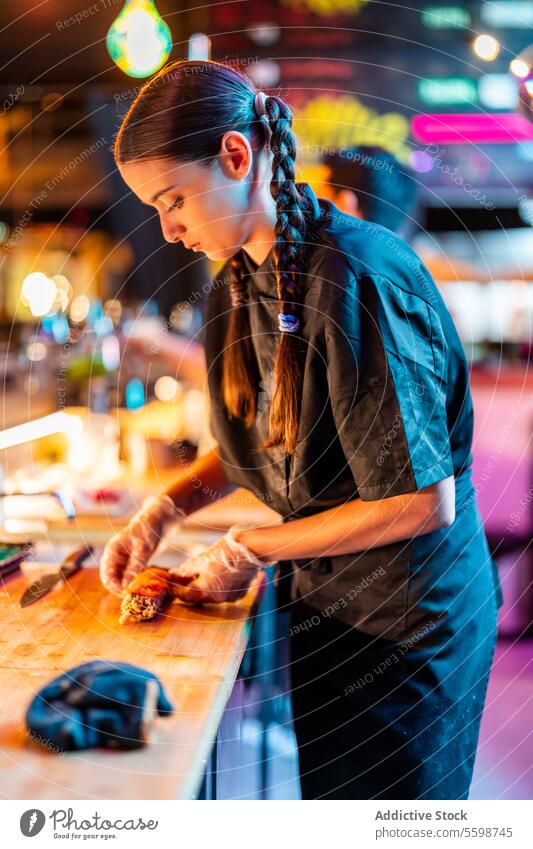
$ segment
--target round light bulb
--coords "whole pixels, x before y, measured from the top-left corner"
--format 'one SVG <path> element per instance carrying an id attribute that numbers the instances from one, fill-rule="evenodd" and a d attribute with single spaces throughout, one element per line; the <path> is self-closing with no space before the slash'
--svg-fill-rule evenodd
<path id="1" fill-rule="evenodd" d="M 84 321 L 88 314 L 90 306 L 90 302 L 87 296 L 83 295 L 78 295 L 72 302 L 70 308 L 70 317 L 72 322 L 76 323 L 80 323 Z"/>
<path id="2" fill-rule="evenodd" d="M 529 65 L 526 61 L 520 58 L 516 57 L 510 63 L 509 69 L 513 75 L 521 79 L 525 79 L 528 75 L 530 70 Z"/>
<path id="3" fill-rule="evenodd" d="M 57 288 L 55 282 L 49 278 L 44 273 L 38 272 L 32 272 L 24 280 L 22 285 L 21 294 L 24 301 L 28 304 L 33 316 L 38 317 L 44 316 L 51 310 L 57 294 Z"/>
<path id="4" fill-rule="evenodd" d="M 498 56 L 500 49 L 500 44 L 493 36 L 486 34 L 478 35 L 473 44 L 473 50 L 477 56 L 485 61 L 493 61 Z"/>
<path id="5" fill-rule="evenodd" d="M 172 36 L 169 28 L 160 15 L 153 0 L 127 0 L 123 9 L 111 26 L 107 35 L 107 49 L 112 59 L 123 72 L 133 77 L 146 77 L 156 72 L 166 61 L 172 49 Z"/>
<path id="6" fill-rule="evenodd" d="M 157 398 L 162 401 L 170 401 L 176 398 L 179 393 L 179 384 L 172 376 L 161 376 L 156 382 L 154 388 L 154 392 Z"/>

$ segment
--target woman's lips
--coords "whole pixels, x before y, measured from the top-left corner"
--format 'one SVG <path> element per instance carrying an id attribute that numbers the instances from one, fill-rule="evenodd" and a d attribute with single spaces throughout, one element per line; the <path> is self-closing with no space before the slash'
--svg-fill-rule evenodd
<path id="1" fill-rule="evenodd" d="M 192 245 L 191 246 L 191 250 L 195 251 L 195 252 L 201 249 L 200 243 L 198 242 Z"/>

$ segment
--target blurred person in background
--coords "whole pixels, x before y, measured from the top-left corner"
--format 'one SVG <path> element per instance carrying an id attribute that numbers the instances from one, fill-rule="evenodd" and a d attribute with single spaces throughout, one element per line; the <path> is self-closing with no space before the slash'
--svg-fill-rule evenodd
<path id="1" fill-rule="evenodd" d="M 206 377 L 205 352 L 204 347 L 200 340 L 186 337 L 171 331 L 164 333 L 160 333 L 155 341 L 138 333 L 131 333 L 127 339 L 127 351 L 139 353 L 147 357 L 156 355 L 159 362 L 165 362 L 176 379 L 184 380 L 199 389 L 204 389 Z"/>
<path id="2" fill-rule="evenodd" d="M 328 179 L 333 192 L 333 201 L 338 208 L 350 215 L 379 224 L 399 234 L 405 239 L 416 228 L 411 216 L 415 209 L 417 194 L 414 175 L 407 166 L 402 165 L 392 154 L 377 146 L 358 146 L 353 148 L 338 151 L 326 155 L 323 160 L 329 171 Z"/>

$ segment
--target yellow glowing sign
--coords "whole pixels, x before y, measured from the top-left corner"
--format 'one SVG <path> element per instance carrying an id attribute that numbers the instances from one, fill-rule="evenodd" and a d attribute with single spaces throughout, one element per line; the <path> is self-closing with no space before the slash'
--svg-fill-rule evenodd
<path id="1" fill-rule="evenodd" d="M 309 160 L 318 159 L 331 150 L 344 149 L 360 145 L 377 145 L 392 153 L 401 161 L 405 161 L 410 151 L 407 141 L 409 133 L 409 122 L 405 116 L 396 112 L 379 113 L 363 104 L 359 99 L 352 95 L 345 95 L 335 98 L 323 94 L 308 101 L 302 109 L 296 111 L 294 127 L 300 141 L 299 152 L 302 158 Z"/>
<path id="2" fill-rule="evenodd" d="M 355 14 L 359 12 L 363 6 L 367 5 L 370 0 L 283 0 L 284 4 L 298 9 L 305 10 L 321 15 L 350 14 Z"/>

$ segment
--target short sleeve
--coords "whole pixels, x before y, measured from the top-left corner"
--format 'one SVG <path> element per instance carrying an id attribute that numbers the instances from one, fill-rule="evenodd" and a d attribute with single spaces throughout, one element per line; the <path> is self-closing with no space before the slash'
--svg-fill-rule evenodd
<path id="1" fill-rule="evenodd" d="M 372 275 L 348 280 L 325 323 L 328 386 L 334 419 L 343 452 L 352 472 L 360 497 L 364 500 L 374 500 L 420 490 L 453 474 L 446 408 L 447 345 L 437 310 L 419 296 L 404 290 L 384 277 Z"/>

